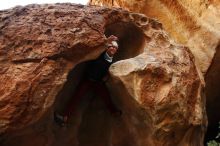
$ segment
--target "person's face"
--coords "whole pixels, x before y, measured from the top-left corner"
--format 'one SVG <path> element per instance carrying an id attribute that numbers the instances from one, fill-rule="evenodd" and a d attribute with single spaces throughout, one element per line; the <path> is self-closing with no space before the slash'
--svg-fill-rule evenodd
<path id="1" fill-rule="evenodd" d="M 117 48 L 113 47 L 109 47 L 107 50 L 108 55 L 112 56 L 117 52 Z"/>

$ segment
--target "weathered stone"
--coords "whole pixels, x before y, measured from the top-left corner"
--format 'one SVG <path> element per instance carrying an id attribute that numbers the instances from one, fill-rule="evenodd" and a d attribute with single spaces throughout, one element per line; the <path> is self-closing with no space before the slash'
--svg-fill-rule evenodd
<path id="1" fill-rule="evenodd" d="M 204 74 L 206 82 L 207 111 L 209 119 L 209 124 L 210 128 L 208 131 L 207 136 L 213 139 L 217 134 L 218 124 L 220 120 L 220 115 L 218 111 L 220 104 L 220 93 L 218 88 L 219 86 L 220 80 L 218 76 L 220 72 L 219 61 L 220 53 L 220 0 L 210 0 L 206 1 L 202 0 L 153 0 L 149 1 L 145 0 L 90 0 L 90 4 L 102 5 L 111 7 L 113 6 L 117 7 L 121 7 L 125 9 L 144 14 L 150 17 L 156 18 L 162 22 L 166 31 L 178 42 L 188 46 L 192 52 L 195 57 L 198 66 Z"/>
<path id="2" fill-rule="evenodd" d="M 206 122 L 205 111 L 200 109 L 205 109 L 204 101 L 204 97 L 200 96 L 202 85 L 194 64 L 193 58 L 187 49 L 183 47 L 178 47 L 174 46 L 164 47 L 160 48 L 155 48 L 148 50 L 144 53 L 134 58 L 119 61 L 112 65 L 110 69 L 112 76 L 113 84 L 115 88 L 113 90 L 117 97 L 120 97 L 123 108 L 125 112 L 123 123 L 129 127 L 129 133 L 123 133 L 118 130 L 114 133 L 118 138 L 121 135 L 125 135 L 125 137 L 131 137 L 133 138 L 128 140 L 126 145 L 145 146 L 156 146 L 165 145 L 169 146 L 174 145 L 190 145 L 192 146 L 203 145 L 203 139 Z M 116 145 L 121 145 L 121 141 L 118 140 Z"/>
<path id="3" fill-rule="evenodd" d="M 69 4 L 56 4 L 52 5 L 29 5 L 25 7 L 18 7 L 0 12 L 0 62 L 1 66 L 0 73 L 0 120 L 1 146 L 24 146 L 28 145 L 37 146 L 41 145 L 56 146 L 66 145 L 83 146 L 113 145 L 118 146 L 169 145 L 201 145 L 204 136 L 206 124 L 206 117 L 204 105 L 204 99 L 202 95 L 203 80 L 197 69 L 192 55 L 188 48 L 179 45 L 172 41 L 162 28 L 162 24 L 141 14 L 129 12 L 121 9 Z M 101 100 L 95 98 L 90 105 L 88 100 L 84 100 L 67 128 L 60 128 L 53 122 L 53 111 L 65 106 L 81 76 L 87 61 L 94 59 L 104 51 L 106 39 L 111 33 L 119 37 L 119 51 L 115 58 L 117 62 L 110 68 L 112 77 L 108 83 L 109 88 L 117 105 L 123 110 L 123 116 L 117 118 L 110 115 Z"/>
<path id="4" fill-rule="evenodd" d="M 100 5 L 112 7 L 112 6 L 119 7 L 132 11 L 145 14 L 146 15 L 153 18 L 157 18 L 164 25 L 164 29 L 178 42 L 185 45 L 189 46 L 190 49 L 195 57 L 197 64 L 204 74 L 205 74 L 211 63 L 220 39 L 220 2 L 216 0 L 205 1 L 201 0 L 194 0 L 196 1 L 188 0 L 153 0 L 149 1 L 145 0 L 90 0 L 90 4 Z"/>

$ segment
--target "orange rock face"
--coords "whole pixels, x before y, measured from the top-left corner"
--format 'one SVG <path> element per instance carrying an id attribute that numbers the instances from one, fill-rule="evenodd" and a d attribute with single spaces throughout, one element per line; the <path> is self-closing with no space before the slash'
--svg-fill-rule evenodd
<path id="1" fill-rule="evenodd" d="M 162 24 L 141 14 L 134 13 L 120 9 L 69 4 L 56 4 L 52 5 L 29 5 L 25 7 L 18 7 L 0 12 L 0 84 L 0 131 L 1 135 L 0 144 L 4 146 L 37 146 L 41 145 L 56 146 L 88 146 L 111 145 L 115 146 L 174 145 L 189 145 L 193 146 L 202 145 L 207 122 L 204 104 L 204 97 L 202 91 L 204 84 L 195 63 L 193 55 L 188 48 L 177 44 L 171 40 L 163 29 Z M 86 100 L 79 106 L 78 110 L 66 128 L 60 128 L 53 122 L 53 111 L 65 107 L 75 88 L 88 61 L 97 58 L 105 49 L 106 37 L 113 34 L 119 38 L 119 50 L 115 58 L 115 63 L 110 67 L 111 78 L 107 84 L 116 105 L 122 109 L 123 113 L 121 117 L 111 116 L 103 103 L 98 97 L 90 102 Z"/>
<path id="2" fill-rule="evenodd" d="M 197 64 L 204 74 L 205 74 L 211 63 L 220 39 L 220 5 L 219 1 L 215 0 L 204 1 L 200 0 L 190 1 L 192 0 L 153 0 L 149 1 L 143 0 L 90 0 L 90 4 L 100 5 L 112 7 L 121 7 L 128 10 L 144 14 L 150 17 L 158 19 L 163 25 L 165 30 L 169 32 L 169 33 L 176 41 L 189 47 L 195 57 Z"/>
<path id="3" fill-rule="evenodd" d="M 121 7 L 128 10 L 144 14 L 150 17 L 156 18 L 163 23 L 164 28 L 176 41 L 189 47 L 195 57 L 196 63 L 205 76 L 206 83 L 207 111 L 209 119 L 209 127 L 207 136 L 213 139 L 217 133 L 218 122 L 220 121 L 220 115 L 218 111 L 219 107 L 220 99 L 220 90 L 218 89 L 220 81 L 219 75 L 220 71 L 219 63 L 220 53 L 220 0 L 209 0 L 205 1 L 199 0 L 153 0 L 150 1 L 142 0 L 90 0 L 90 4 L 100 5 L 112 7 Z"/>

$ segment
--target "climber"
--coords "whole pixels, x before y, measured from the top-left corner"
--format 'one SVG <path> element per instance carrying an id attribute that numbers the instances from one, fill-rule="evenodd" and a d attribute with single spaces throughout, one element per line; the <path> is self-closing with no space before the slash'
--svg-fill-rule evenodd
<path id="1" fill-rule="evenodd" d="M 54 114 L 54 118 L 55 122 L 61 126 L 65 126 L 68 120 L 72 114 L 79 103 L 80 99 L 87 93 L 91 91 L 103 99 L 107 107 L 113 115 L 121 115 L 122 113 L 113 103 L 110 96 L 109 92 L 105 84 L 106 79 L 107 81 L 108 75 L 108 70 L 113 61 L 113 57 L 117 51 L 118 47 L 118 43 L 117 42 L 118 38 L 116 36 L 112 35 L 111 36 L 107 38 L 106 49 L 106 51 L 100 55 L 97 59 L 90 61 L 87 68 L 86 67 L 85 76 L 80 82 L 76 88 L 76 90 L 69 103 L 62 114 L 60 114 L 56 112 Z"/>

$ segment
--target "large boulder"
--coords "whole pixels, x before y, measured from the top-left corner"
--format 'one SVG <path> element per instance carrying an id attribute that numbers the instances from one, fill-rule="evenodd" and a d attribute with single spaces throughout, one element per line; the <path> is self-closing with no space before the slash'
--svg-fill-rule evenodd
<path id="1" fill-rule="evenodd" d="M 35 5 L 31 5 L 0 11 L 0 85 L 0 132 L 1 136 L 0 143 L 4 146 L 24 146 L 28 145 L 37 146 L 41 145 L 56 146 L 66 145 L 70 146 L 85 146 L 112 145 L 116 146 L 173 145 L 188 145 L 193 146 L 202 145 L 207 122 L 204 104 L 203 87 L 203 78 L 198 70 L 193 56 L 188 48 L 177 44 L 169 38 L 159 22 L 143 15 L 116 8 L 109 8 L 94 6 L 85 6 L 66 3 L 67 4 Z M 100 98 L 94 98 L 90 103 L 87 98 L 78 108 L 67 128 L 61 128 L 54 123 L 53 118 L 54 111 L 65 107 L 86 66 L 87 62 L 99 56 L 105 49 L 106 37 L 112 34 L 118 36 L 120 49 L 115 57 L 115 62 L 110 69 L 111 77 L 107 84 L 116 105 L 122 109 L 123 114 L 120 118 L 111 116 Z"/>
<path id="2" fill-rule="evenodd" d="M 204 99 L 204 95 L 201 95 L 201 90 L 203 87 L 197 73 L 195 75 L 196 67 L 192 63 L 193 58 L 187 49 L 182 46 L 182 50 L 178 47 L 171 45 L 149 49 L 144 53 L 134 58 L 119 61 L 112 65 L 110 69 L 112 76 L 113 84 L 115 88 L 113 90 L 117 97 L 120 97 L 121 101 L 121 107 L 123 107 L 125 114 L 121 123 L 121 124 L 129 128 L 129 133 L 119 130 L 123 128 L 119 127 L 114 134 L 116 138 L 116 145 L 120 146 L 122 145 L 133 146 L 131 145 L 140 146 L 163 146 L 161 145 L 171 146 L 175 145 L 182 146 L 194 146 L 203 145 L 204 132 L 206 123 L 205 110 L 199 110 L 201 109 L 205 109 Z M 123 143 L 119 138 L 123 137 Z M 129 140 L 125 139 L 130 136 Z"/>
<path id="3" fill-rule="evenodd" d="M 153 0 L 149 1 L 143 0 L 90 0 L 90 4 L 92 4 L 113 7 L 121 7 L 128 10 L 144 14 L 150 17 L 156 18 L 163 23 L 165 29 L 176 41 L 189 47 L 195 57 L 196 63 L 205 76 L 206 86 L 206 91 L 207 111 L 209 122 L 209 126 L 207 134 L 207 139 L 213 139 L 217 135 L 218 129 L 218 124 L 220 120 L 219 108 L 220 104 L 220 90 L 218 89 L 220 81 L 219 75 L 220 73 L 219 59 L 220 57 L 220 1 L 216 0 L 211 0 L 207 1 L 201 0 Z"/>

